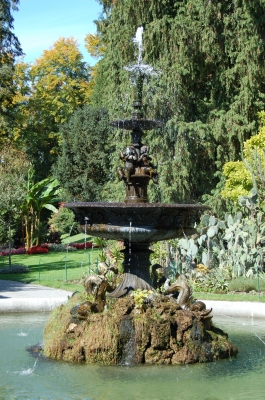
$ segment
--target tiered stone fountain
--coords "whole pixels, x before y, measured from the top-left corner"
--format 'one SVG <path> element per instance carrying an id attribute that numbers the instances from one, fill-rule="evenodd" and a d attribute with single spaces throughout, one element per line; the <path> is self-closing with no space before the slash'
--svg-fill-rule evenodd
<path id="1" fill-rule="evenodd" d="M 152 285 L 149 256 L 151 252 L 150 243 L 170 239 L 192 234 L 195 230 L 194 225 L 205 206 L 190 204 L 167 204 L 149 203 L 147 189 L 150 179 L 157 181 L 157 172 L 149 154 L 149 146 L 142 143 L 143 131 L 162 127 L 162 122 L 143 119 L 142 90 L 144 78 L 153 68 L 141 63 L 142 31 L 137 30 L 136 41 L 139 46 L 139 55 L 138 64 L 128 68 L 133 73 L 136 89 L 136 96 L 133 105 L 134 112 L 131 119 L 114 121 L 113 126 L 131 131 L 131 143 L 120 156 L 124 164 L 117 169 L 118 178 L 125 182 L 126 192 L 124 203 L 98 203 L 80 202 L 69 203 L 64 206 L 73 210 L 82 230 L 93 236 L 124 241 L 124 273 L 117 288 L 108 288 L 107 282 L 101 277 L 87 277 L 86 288 L 89 295 L 94 294 L 96 302 L 84 301 L 76 305 L 76 298 L 72 299 L 69 306 L 62 309 L 59 314 L 59 320 L 64 323 L 54 325 L 54 315 L 46 328 L 46 341 L 45 352 L 49 357 L 73 361 L 116 363 L 157 363 L 172 364 L 210 361 L 220 358 L 225 358 L 236 354 L 237 350 L 227 339 L 227 335 L 212 325 L 210 313 L 201 302 L 192 302 L 190 298 L 190 287 L 181 279 L 165 288 L 165 295 L 159 294 Z M 145 291 L 144 300 L 136 296 L 130 296 L 138 290 Z M 110 291 L 107 302 L 104 296 L 106 290 Z M 177 290 L 181 293 L 175 298 Z"/>
<path id="2" fill-rule="evenodd" d="M 142 63 L 142 31 L 139 27 L 135 39 L 139 46 L 139 53 L 138 64 L 128 67 L 135 85 L 135 100 L 133 104 L 133 110 L 132 118 L 127 120 L 118 120 L 111 123 L 113 127 L 131 131 L 131 144 L 119 155 L 124 164 L 116 169 L 119 179 L 125 181 L 126 193 L 124 203 L 107 203 L 87 202 L 69 203 L 64 206 L 73 210 L 80 224 L 80 229 L 92 236 L 124 241 L 124 273 L 131 273 L 130 282 L 132 287 L 141 289 L 141 283 L 135 281 L 135 275 L 151 284 L 149 254 L 150 256 L 150 243 L 189 235 L 195 232 L 194 225 L 205 206 L 192 204 L 169 204 L 149 203 L 147 189 L 150 180 L 157 181 L 157 173 L 156 168 L 153 164 L 149 155 L 149 145 L 142 143 L 144 131 L 163 127 L 163 122 L 145 119 L 143 115 L 142 93 L 144 80 L 147 75 L 154 73 L 152 67 Z M 117 295 L 122 295 L 122 285 Z"/>

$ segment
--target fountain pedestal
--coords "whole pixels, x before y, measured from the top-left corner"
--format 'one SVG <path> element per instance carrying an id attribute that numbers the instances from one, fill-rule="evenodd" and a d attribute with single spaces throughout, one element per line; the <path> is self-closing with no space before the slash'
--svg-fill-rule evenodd
<path id="1" fill-rule="evenodd" d="M 125 273 L 131 273 L 142 279 L 148 283 L 148 284 L 153 285 L 150 276 L 150 262 L 149 257 L 152 252 L 149 247 L 150 247 L 150 243 L 134 243 L 124 242 L 125 248 L 122 252 L 124 253 L 124 260 L 123 265 Z"/>
<path id="2" fill-rule="evenodd" d="M 147 186 L 151 178 L 147 175 L 140 174 L 138 175 L 132 175 L 131 178 L 131 182 L 127 183 L 126 186 L 126 194 L 125 203 L 144 203 L 148 202 Z"/>

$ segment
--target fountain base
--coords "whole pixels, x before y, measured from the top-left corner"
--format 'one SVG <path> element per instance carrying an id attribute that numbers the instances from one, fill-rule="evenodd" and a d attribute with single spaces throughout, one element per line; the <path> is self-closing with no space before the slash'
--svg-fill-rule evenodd
<path id="1" fill-rule="evenodd" d="M 45 329 L 44 336 L 45 345 L 44 354 L 50 358 L 73 362 L 108 364 L 180 364 L 208 362 L 231 357 L 236 355 L 238 350 L 227 338 L 227 334 L 213 326 L 208 310 L 199 312 L 183 310 L 175 300 L 167 296 L 156 296 L 150 303 L 143 303 L 135 297 L 128 297 L 117 299 L 108 299 L 107 309 L 97 314 L 89 313 L 83 320 L 70 315 L 70 311 L 78 300 L 76 296 L 67 303 L 53 312 Z"/>

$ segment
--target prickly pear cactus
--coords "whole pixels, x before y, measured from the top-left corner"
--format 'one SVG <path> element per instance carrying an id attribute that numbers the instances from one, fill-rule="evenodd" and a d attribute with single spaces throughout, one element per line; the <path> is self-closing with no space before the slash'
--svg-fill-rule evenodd
<path id="1" fill-rule="evenodd" d="M 226 214 L 224 220 L 220 220 L 213 216 L 206 214 L 202 217 L 200 226 L 198 228 L 198 237 L 195 239 L 181 239 L 178 243 L 178 250 L 182 264 L 186 268 L 191 266 L 191 262 L 196 260 L 197 264 L 201 263 L 209 268 L 227 267 L 231 269 L 234 276 L 248 276 L 263 269 L 263 259 L 265 239 L 265 228 L 264 209 L 257 206 L 257 194 L 254 189 L 250 192 L 250 196 L 243 196 L 239 201 L 245 213 L 239 212 L 236 215 Z"/>

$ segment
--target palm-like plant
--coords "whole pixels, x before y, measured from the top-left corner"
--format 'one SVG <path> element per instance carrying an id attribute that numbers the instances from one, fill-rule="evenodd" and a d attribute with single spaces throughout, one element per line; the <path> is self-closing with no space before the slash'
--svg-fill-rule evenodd
<path id="1" fill-rule="evenodd" d="M 33 245 L 33 242 L 36 238 L 36 245 L 40 244 L 39 243 L 39 239 L 41 216 L 41 212 L 44 208 L 49 210 L 53 212 L 58 212 L 57 208 L 52 204 L 58 202 L 58 196 L 60 189 L 58 180 L 53 177 L 49 177 L 37 183 L 33 182 L 34 171 L 30 170 L 28 174 L 27 190 L 27 194 L 22 207 L 22 212 L 23 224 L 25 228 L 26 244 L 27 249 Z"/>

